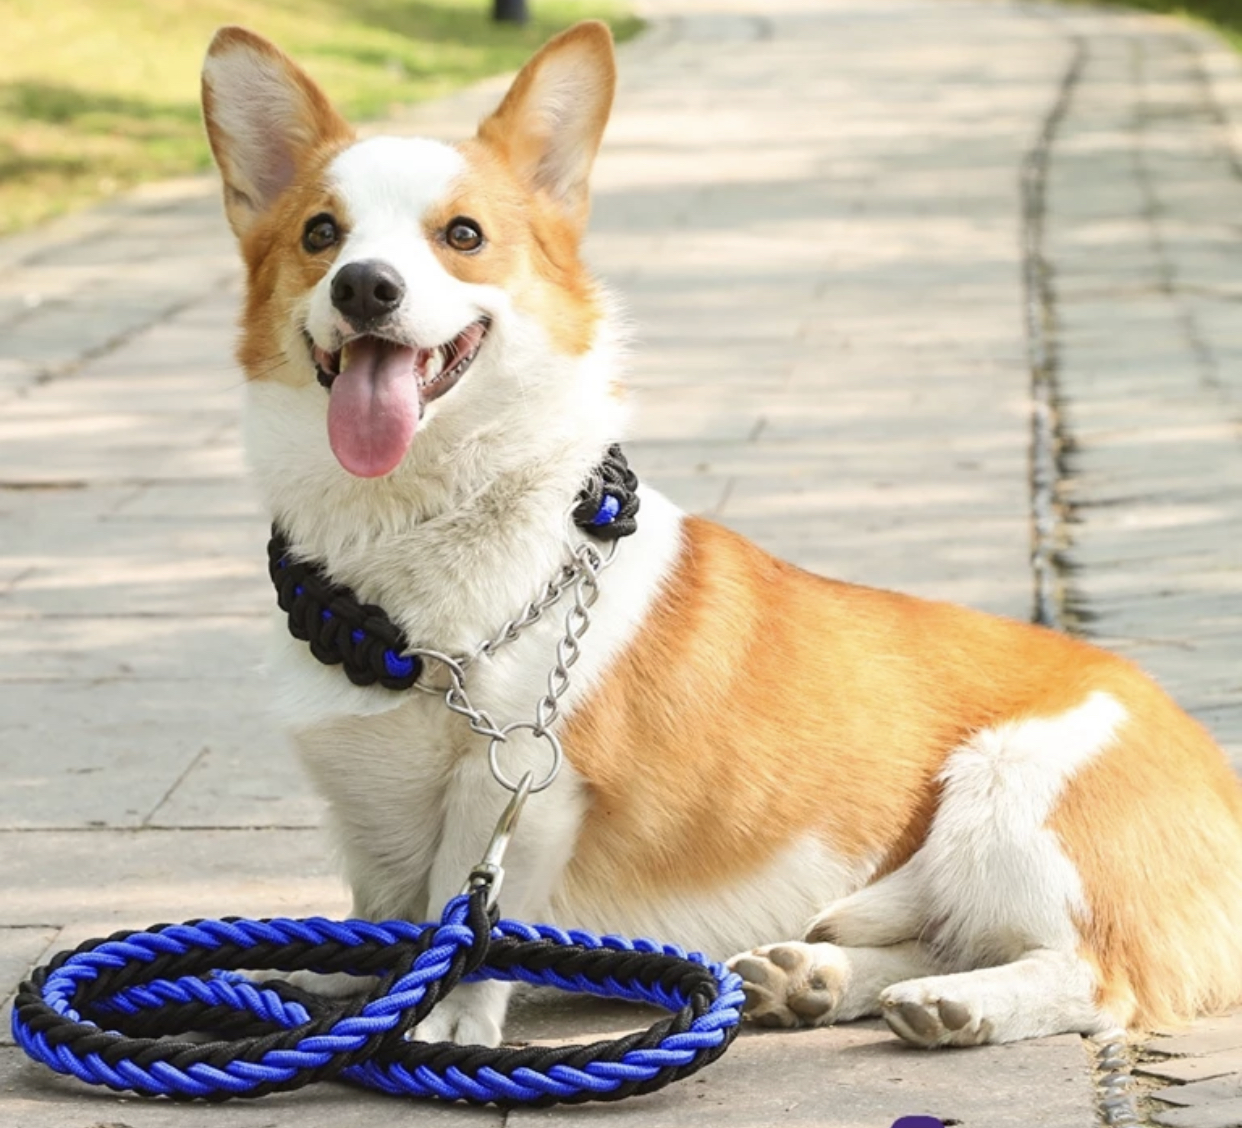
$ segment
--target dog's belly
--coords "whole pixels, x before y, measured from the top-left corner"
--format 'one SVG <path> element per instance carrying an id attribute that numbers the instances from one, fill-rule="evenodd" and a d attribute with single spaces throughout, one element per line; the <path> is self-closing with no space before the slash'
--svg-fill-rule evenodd
<path id="1" fill-rule="evenodd" d="M 809 921 L 827 905 L 864 885 L 874 866 L 861 866 L 837 855 L 819 841 L 808 837 L 794 842 L 760 869 L 736 873 L 730 879 L 699 888 L 684 884 L 641 885 L 622 879 L 626 859 L 594 856 L 589 852 L 576 855 L 553 900 L 553 914 L 556 924 L 670 942 L 720 958 L 757 945 L 802 935 Z"/>

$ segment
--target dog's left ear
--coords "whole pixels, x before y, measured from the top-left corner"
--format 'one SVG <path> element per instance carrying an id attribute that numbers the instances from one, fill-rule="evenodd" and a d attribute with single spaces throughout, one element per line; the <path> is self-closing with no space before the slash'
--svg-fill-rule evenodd
<path id="1" fill-rule="evenodd" d="M 588 178 L 606 126 L 614 95 L 616 72 L 611 32 L 602 21 L 583 21 L 552 39 L 529 61 L 516 78 L 498 109 L 479 126 L 479 138 L 504 156 L 517 173 L 533 189 L 549 196 L 581 227 L 585 226 L 588 207 Z"/>

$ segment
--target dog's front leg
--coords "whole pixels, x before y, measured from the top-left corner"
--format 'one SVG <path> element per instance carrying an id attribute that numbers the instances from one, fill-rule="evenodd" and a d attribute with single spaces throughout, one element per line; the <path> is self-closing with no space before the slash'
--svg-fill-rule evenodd
<path id="1" fill-rule="evenodd" d="M 528 797 L 503 862 L 505 874 L 499 904 L 503 916 L 535 921 L 547 915 L 550 898 L 570 857 L 585 803 L 581 784 L 567 766 L 550 788 Z M 462 891 L 471 870 L 481 861 L 499 818 L 512 795 L 492 777 L 485 753 L 473 752 L 458 762 L 446 793 L 443 831 L 430 874 L 431 920 L 441 912 L 445 903 Z M 494 1046 L 500 1043 L 511 984 L 492 981 L 460 984 L 414 1031 L 416 1039 Z M 538 779 L 547 769 L 547 755 L 542 741 L 512 739 L 503 750 L 505 769 L 516 780 L 528 767 Z"/>

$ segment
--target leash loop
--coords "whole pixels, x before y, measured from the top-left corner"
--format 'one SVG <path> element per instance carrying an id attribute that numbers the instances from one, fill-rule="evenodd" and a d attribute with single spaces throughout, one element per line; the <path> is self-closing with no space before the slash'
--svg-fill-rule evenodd
<path id="1" fill-rule="evenodd" d="M 490 922 L 486 884 L 450 901 L 438 923 L 226 918 L 157 925 L 144 932 L 120 932 L 59 954 L 22 984 L 14 1003 L 11 1031 L 23 1052 L 57 1072 L 112 1089 L 180 1100 L 219 1101 L 298 1089 L 317 1081 L 339 1079 L 387 1093 L 512 1107 L 615 1099 L 652 1091 L 699 1070 L 725 1052 L 738 1030 L 744 998 L 739 978 L 720 965 L 672 946 L 512 921 Z M 643 1032 L 591 1045 L 499 1049 L 410 1041 L 404 1035 L 462 980 L 514 981 L 656 1005 L 672 1013 Z M 380 976 L 371 994 L 345 1001 L 319 997 L 279 980 L 256 983 L 238 974 L 241 968 Z M 209 1042 L 187 1040 L 190 1032 L 210 1034 Z"/>

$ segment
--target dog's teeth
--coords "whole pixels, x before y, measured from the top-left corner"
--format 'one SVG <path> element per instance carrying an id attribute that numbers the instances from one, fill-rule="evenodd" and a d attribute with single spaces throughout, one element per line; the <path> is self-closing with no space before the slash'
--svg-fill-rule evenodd
<path id="1" fill-rule="evenodd" d="M 344 343 L 339 353 L 338 369 L 343 370 L 348 366 L 351 347 L 351 343 Z"/>
<path id="2" fill-rule="evenodd" d="M 444 365 L 444 356 L 442 348 L 438 348 L 430 350 L 424 371 L 424 383 L 434 382 L 440 374 Z"/>

